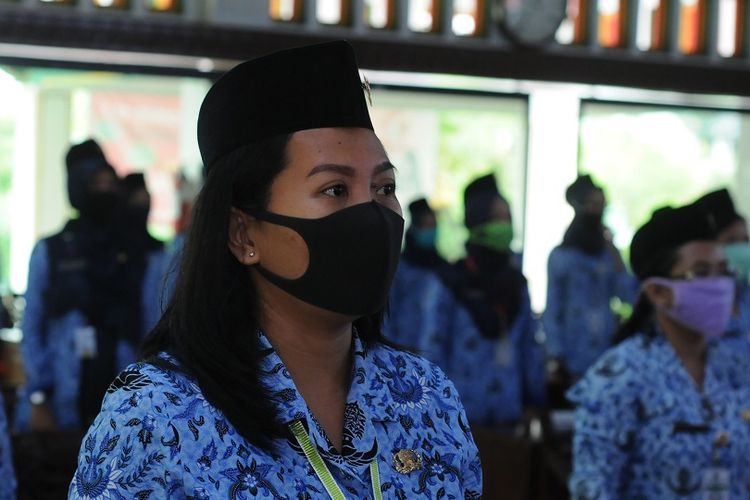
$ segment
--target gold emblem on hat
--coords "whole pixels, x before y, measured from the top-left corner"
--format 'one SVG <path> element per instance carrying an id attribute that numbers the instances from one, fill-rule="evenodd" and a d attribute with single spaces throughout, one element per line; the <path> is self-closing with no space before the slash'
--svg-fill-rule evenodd
<path id="1" fill-rule="evenodd" d="M 740 415 L 741 419 L 746 422 L 750 422 L 750 409 L 745 408 L 747 409 L 741 409 Z"/>
<path id="2" fill-rule="evenodd" d="M 422 468 L 422 458 L 420 453 L 411 449 L 402 449 L 393 454 L 393 464 L 396 471 L 402 474 L 408 474 L 414 471 Z"/>
<path id="3" fill-rule="evenodd" d="M 366 94 L 368 102 L 370 107 L 372 107 L 371 88 L 370 84 L 366 76 L 364 74 L 363 77 L 364 81 L 362 83 L 362 87 Z"/>

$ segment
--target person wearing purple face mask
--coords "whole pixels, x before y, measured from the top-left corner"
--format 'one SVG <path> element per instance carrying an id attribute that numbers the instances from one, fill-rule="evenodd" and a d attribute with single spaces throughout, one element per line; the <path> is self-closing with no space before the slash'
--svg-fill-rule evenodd
<path id="1" fill-rule="evenodd" d="M 568 398 L 576 407 L 573 450 L 574 466 L 569 482 L 572 498 L 725 499 L 747 499 L 750 480 L 750 388 L 734 375 L 720 341 L 730 320 L 735 290 L 733 274 L 716 239 L 717 231 L 714 219 L 698 205 L 663 209 L 655 211 L 650 221 L 637 231 L 631 245 L 631 266 L 641 285 L 641 291 L 632 315 L 614 337 L 614 344 L 568 393 Z"/>

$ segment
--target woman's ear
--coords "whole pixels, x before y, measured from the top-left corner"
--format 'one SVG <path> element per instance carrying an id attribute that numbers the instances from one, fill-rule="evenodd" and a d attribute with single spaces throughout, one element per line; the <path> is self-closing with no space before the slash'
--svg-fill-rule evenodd
<path id="1" fill-rule="evenodd" d="M 235 208 L 231 208 L 228 228 L 228 248 L 240 263 L 247 266 L 259 263 L 259 251 L 256 245 L 253 237 L 254 219 Z"/>
<path id="2" fill-rule="evenodd" d="M 671 308 L 674 303 L 674 291 L 669 287 L 660 283 L 652 281 L 646 281 L 642 288 L 643 292 L 649 300 L 657 309 L 662 308 Z"/>

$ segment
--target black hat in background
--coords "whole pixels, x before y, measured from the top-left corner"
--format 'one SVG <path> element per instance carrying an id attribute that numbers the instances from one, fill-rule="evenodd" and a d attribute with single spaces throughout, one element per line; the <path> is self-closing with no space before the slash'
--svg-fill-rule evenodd
<path id="1" fill-rule="evenodd" d="M 89 139 L 81 143 L 71 146 L 66 155 L 65 159 L 67 171 L 67 187 L 70 204 L 75 208 L 81 210 L 85 205 L 89 190 L 89 185 L 94 174 L 100 170 L 109 170 L 116 176 L 115 170 L 108 162 L 101 148 L 97 142 L 92 139 Z"/>
<path id="2" fill-rule="evenodd" d="M 470 229 L 489 221 L 490 210 L 496 199 L 504 200 L 498 189 L 494 174 L 488 174 L 472 181 L 464 190 L 464 207 L 465 223 L 466 227 Z"/>
<path id="3" fill-rule="evenodd" d="M 423 215 L 428 214 L 433 214 L 434 212 L 429 205 L 425 198 L 420 198 L 410 203 L 408 207 L 412 224 L 416 220 Z"/>
<path id="4" fill-rule="evenodd" d="M 355 127 L 373 129 L 353 48 L 346 41 L 336 41 L 281 51 L 239 64 L 218 80 L 208 92 L 201 106 L 198 121 L 198 143 L 203 161 L 208 171 L 218 159 L 236 149 L 262 139 L 302 130 L 331 127 Z"/>
<path id="5" fill-rule="evenodd" d="M 721 232 L 736 221 L 743 218 L 736 210 L 730 194 L 727 189 L 722 189 L 707 194 L 696 200 L 695 204 L 710 214 L 714 219 L 716 225 L 717 231 Z"/>
<path id="6" fill-rule="evenodd" d="M 584 204 L 589 194 L 593 191 L 602 191 L 601 187 L 600 187 L 594 183 L 590 175 L 580 175 L 567 189 L 565 195 L 566 201 L 576 210 Z"/>
<path id="7" fill-rule="evenodd" d="M 699 205 L 693 204 L 678 208 L 664 207 L 657 210 L 653 213 L 651 219 L 636 232 L 631 242 L 630 255 L 631 268 L 640 281 L 655 275 L 656 266 L 668 257 L 670 253 L 688 242 L 696 241 L 715 240 L 717 235 L 717 229 L 712 216 Z"/>
<path id="8" fill-rule="evenodd" d="M 148 189 L 145 181 L 145 177 L 143 173 L 131 173 L 126 176 L 122 179 L 121 184 L 126 193 L 128 193 L 139 190 L 144 189 Z"/>

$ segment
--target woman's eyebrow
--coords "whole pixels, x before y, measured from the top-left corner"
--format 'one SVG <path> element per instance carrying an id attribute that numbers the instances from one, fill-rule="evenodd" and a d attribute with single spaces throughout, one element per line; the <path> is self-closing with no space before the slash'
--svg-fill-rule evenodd
<path id="1" fill-rule="evenodd" d="M 311 169 L 307 176 L 308 178 L 320 173 L 325 172 L 334 172 L 349 177 L 355 177 L 355 169 L 352 167 L 347 165 L 333 164 L 322 164 L 318 165 Z"/>
<path id="2" fill-rule="evenodd" d="M 307 176 L 308 178 L 323 172 L 334 172 L 349 177 L 354 177 L 356 174 L 356 169 L 348 165 L 334 164 L 320 164 L 311 169 Z M 389 170 L 396 170 L 395 166 L 389 161 L 387 160 L 374 166 L 374 175 L 376 175 Z"/>
<path id="3" fill-rule="evenodd" d="M 374 175 L 376 175 L 389 170 L 397 170 L 396 167 L 389 161 L 387 160 L 375 166 L 374 173 Z"/>

